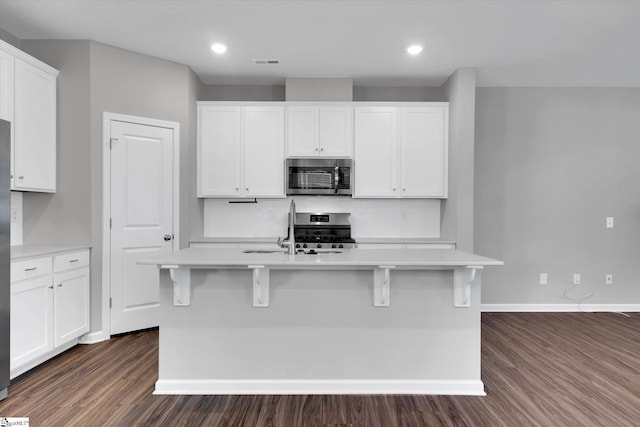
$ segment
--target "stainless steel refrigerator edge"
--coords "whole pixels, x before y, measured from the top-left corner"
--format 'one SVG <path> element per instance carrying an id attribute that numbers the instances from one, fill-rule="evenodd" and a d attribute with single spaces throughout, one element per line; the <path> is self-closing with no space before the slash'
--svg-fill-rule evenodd
<path id="1" fill-rule="evenodd" d="M 10 372 L 10 254 L 10 157 L 10 122 L 0 119 L 0 400 L 6 399 L 9 384 Z"/>

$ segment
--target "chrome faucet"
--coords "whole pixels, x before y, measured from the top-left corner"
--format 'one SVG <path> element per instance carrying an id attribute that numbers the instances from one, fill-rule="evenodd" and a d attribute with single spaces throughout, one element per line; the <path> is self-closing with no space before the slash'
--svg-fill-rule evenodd
<path id="1" fill-rule="evenodd" d="M 288 235 L 286 239 L 279 238 L 278 243 L 280 247 L 287 247 L 289 255 L 293 255 L 296 253 L 294 232 L 295 216 L 296 211 L 295 206 L 295 201 L 291 200 L 289 216 L 288 225 Z"/>

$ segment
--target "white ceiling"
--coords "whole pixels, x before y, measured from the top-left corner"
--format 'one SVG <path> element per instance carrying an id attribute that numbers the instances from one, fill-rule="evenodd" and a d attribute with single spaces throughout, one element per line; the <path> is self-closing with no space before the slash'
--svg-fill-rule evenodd
<path id="1" fill-rule="evenodd" d="M 478 86 L 607 86 L 640 87 L 640 0 L 410 0 L 290 0 L 286 1 L 256 0 L 127 0 L 0 0 L 0 28 L 22 39 L 88 39 L 189 65 L 205 84 L 243 84 L 282 85 L 287 77 L 352 78 L 355 85 L 392 86 L 440 86 L 456 68 L 476 67 Z M 223 42 L 229 47 L 226 54 L 218 57 L 208 49 L 213 42 Z M 411 57 L 403 50 L 411 43 L 423 44 L 424 50 L 419 57 Z M 251 59 L 273 59 L 281 60 L 280 65 L 254 65 Z"/>

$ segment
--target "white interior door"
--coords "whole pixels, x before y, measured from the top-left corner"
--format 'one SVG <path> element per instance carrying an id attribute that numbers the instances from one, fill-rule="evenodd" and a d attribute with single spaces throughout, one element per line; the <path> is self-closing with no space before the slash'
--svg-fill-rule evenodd
<path id="1" fill-rule="evenodd" d="M 168 128 L 111 120 L 110 124 L 111 136 L 111 187 L 110 201 L 111 211 L 110 278 L 111 312 L 110 333 L 114 334 L 158 326 L 159 322 L 159 270 L 154 266 L 138 266 L 138 259 L 172 252 L 174 248 L 173 229 L 173 178 L 174 131 Z"/>

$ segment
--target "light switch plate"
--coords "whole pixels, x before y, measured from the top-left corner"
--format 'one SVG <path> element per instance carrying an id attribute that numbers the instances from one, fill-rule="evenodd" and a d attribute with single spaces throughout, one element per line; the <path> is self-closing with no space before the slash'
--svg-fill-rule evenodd
<path id="1" fill-rule="evenodd" d="M 614 217 L 606 217 L 606 228 L 614 228 Z"/>

